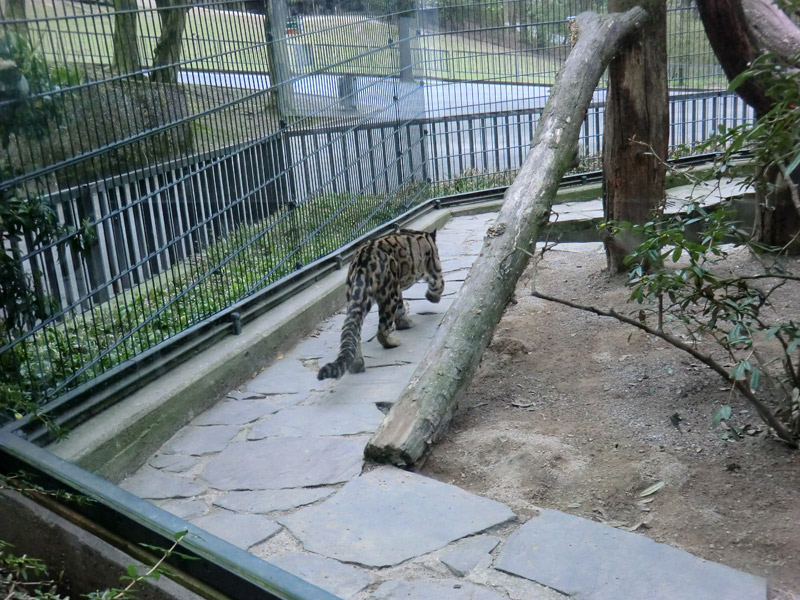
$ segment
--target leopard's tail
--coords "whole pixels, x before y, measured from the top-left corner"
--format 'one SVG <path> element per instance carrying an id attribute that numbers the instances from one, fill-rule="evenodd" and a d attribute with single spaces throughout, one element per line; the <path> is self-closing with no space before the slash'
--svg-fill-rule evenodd
<path id="1" fill-rule="evenodd" d="M 317 379 L 322 380 L 328 378 L 340 379 L 353 363 L 359 346 L 362 327 L 365 316 L 368 311 L 358 302 L 351 302 L 342 329 L 339 353 L 335 361 L 326 364 L 318 371 Z"/>

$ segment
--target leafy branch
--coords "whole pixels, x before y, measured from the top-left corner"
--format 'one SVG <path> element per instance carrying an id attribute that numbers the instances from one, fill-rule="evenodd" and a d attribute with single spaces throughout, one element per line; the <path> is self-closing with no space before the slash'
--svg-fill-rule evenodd
<path id="1" fill-rule="evenodd" d="M 610 317 L 646 332 L 663 340 L 677 348 L 686 352 L 713 370 L 726 380 L 751 402 L 760 416 L 769 426 L 773 428 L 780 439 L 794 448 L 798 448 L 798 443 L 794 438 L 792 434 L 752 392 L 748 386 L 741 380 L 736 378 L 720 364 L 709 356 L 700 352 L 693 346 L 661 330 L 655 329 L 641 322 L 621 314 L 612 309 L 606 310 L 580 304 L 538 292 L 534 290 L 531 295 L 541 299 L 584 311 L 593 313 L 599 316 Z"/>
<path id="2" fill-rule="evenodd" d="M 177 552 L 177 547 L 183 539 L 188 533 L 188 529 L 174 534 L 174 541 L 170 548 L 164 550 L 157 547 L 146 545 L 145 546 L 153 550 L 157 550 L 162 552 L 161 556 L 158 561 L 154 564 L 145 572 L 141 574 L 135 564 L 127 566 L 127 575 L 121 577 L 122 581 L 128 580 L 127 585 L 123 588 L 112 588 L 107 590 L 89 593 L 86 597 L 90 600 L 121 600 L 133 598 L 133 588 L 145 579 L 158 579 L 163 571 L 163 563 L 171 556 L 176 553 L 187 559 L 194 558 Z"/>

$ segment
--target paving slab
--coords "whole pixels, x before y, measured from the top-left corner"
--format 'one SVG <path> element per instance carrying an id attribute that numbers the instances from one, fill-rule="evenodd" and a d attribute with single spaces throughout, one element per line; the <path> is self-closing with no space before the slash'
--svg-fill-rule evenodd
<path id="1" fill-rule="evenodd" d="M 440 561 L 448 567 L 453 574 L 459 577 L 463 577 L 475 568 L 500 542 L 500 538 L 489 535 L 483 535 L 465 539 L 455 545 L 453 549 L 446 552 L 440 557 Z"/>
<path id="2" fill-rule="evenodd" d="M 568 600 L 569 597 L 553 589 L 522 577 L 515 576 L 496 569 L 492 565 L 493 560 L 491 555 L 488 555 L 464 578 L 470 582 L 487 587 L 507 596 L 509 600 Z"/>
<path id="3" fill-rule="evenodd" d="M 255 421 L 264 416 L 275 413 L 284 408 L 297 404 L 302 399 L 297 395 L 281 395 L 258 399 L 229 400 L 221 402 L 209 410 L 203 413 L 192 421 L 193 425 L 203 426 L 222 425 L 243 425 Z"/>
<path id="4" fill-rule="evenodd" d="M 194 500 L 186 501 L 169 501 L 159 505 L 163 509 L 174 515 L 186 520 L 189 520 L 203 516 L 209 512 L 209 509 L 205 502 Z"/>
<path id="5" fill-rule="evenodd" d="M 207 488 L 186 478 L 149 468 L 140 469 L 137 473 L 120 483 L 120 487 L 144 499 L 161 499 L 194 497 L 204 493 Z"/>
<path id="6" fill-rule="evenodd" d="M 455 579 L 444 579 L 442 580 L 416 580 L 412 581 L 396 580 L 385 582 L 378 587 L 372 595 L 377 600 L 503 600 L 506 598 L 487 588 Z"/>
<path id="7" fill-rule="evenodd" d="M 553 588 L 578 600 L 617 600 L 636 599 L 659 600 L 767 600 L 766 580 L 694 556 L 674 547 L 652 541 L 646 537 L 552 510 L 544 510 L 521 527 L 509 538 L 496 562 L 496 568 Z"/>
<path id="8" fill-rule="evenodd" d="M 310 583 L 327 591 L 340 598 L 347 600 L 374 582 L 376 578 L 371 574 L 352 566 L 343 564 L 337 561 L 320 556 L 304 553 L 291 553 L 277 557 L 270 557 L 267 561 L 278 567 L 293 574 Z"/>
<path id="9" fill-rule="evenodd" d="M 259 514 L 289 510 L 315 502 L 332 494 L 336 490 L 332 488 L 321 488 L 309 488 L 232 492 L 214 500 L 213 504 L 235 512 Z"/>
<path id="10" fill-rule="evenodd" d="M 248 440 L 257 440 L 269 437 L 331 436 L 362 434 L 374 432 L 383 420 L 384 414 L 372 404 L 347 404 L 334 406 L 323 403 L 319 404 L 286 408 L 265 421 L 255 424 L 248 435 Z"/>
<path id="11" fill-rule="evenodd" d="M 368 438 L 328 438 L 311 437 L 307 438 L 270 438 L 258 441 L 234 442 L 209 461 L 201 476 L 214 488 L 226 491 L 295 488 L 341 483 L 356 477 L 361 472 L 363 461 L 363 452 Z M 242 467 L 250 464 L 250 468 Z"/>
<path id="12" fill-rule="evenodd" d="M 391 406 L 399 397 L 405 386 L 390 382 L 373 382 L 359 380 L 363 374 L 347 374 L 343 377 L 348 378 L 347 385 L 336 386 L 328 392 L 315 397 L 309 400 L 309 404 L 322 404 L 332 406 L 336 405 L 359 404 L 374 406 Z"/>
<path id="13" fill-rule="evenodd" d="M 328 500 L 279 519 L 302 544 L 306 550 L 347 562 L 376 567 L 391 566 L 440 548 L 456 540 L 515 518 L 514 513 L 505 505 L 470 493 L 451 485 L 391 467 L 380 467 L 349 482 L 337 493 Z"/>
<path id="14" fill-rule="evenodd" d="M 444 273 L 446 279 L 448 274 L 465 269 L 470 269 L 476 257 L 472 255 L 454 255 L 442 259 L 441 261 L 443 273 Z"/>
<path id="15" fill-rule="evenodd" d="M 217 426 L 199 427 L 189 426 L 182 429 L 161 451 L 167 454 L 178 454 L 194 456 L 200 456 L 218 452 L 226 447 L 230 441 L 241 429 L 237 426 Z"/>
<path id="16" fill-rule="evenodd" d="M 188 471 L 198 463 L 198 457 L 175 454 L 161 454 L 152 458 L 148 462 L 149 465 L 157 469 L 172 473 L 182 473 Z"/>
<path id="17" fill-rule="evenodd" d="M 305 339 L 291 350 L 287 352 L 282 360 L 321 358 L 337 351 L 339 346 L 340 339 L 339 332 L 341 325 L 339 323 L 339 329 L 331 329 Z"/>
<path id="18" fill-rule="evenodd" d="M 261 399 L 265 398 L 267 394 L 252 391 L 248 391 L 232 390 L 225 397 L 236 400 Z"/>
<path id="19" fill-rule="evenodd" d="M 257 515 L 241 515 L 225 511 L 194 519 L 190 522 L 216 536 L 227 541 L 240 548 L 247 549 L 270 538 L 281 530 L 281 526 L 274 521 Z"/>
<path id="20" fill-rule="evenodd" d="M 307 368 L 299 361 L 291 361 L 284 362 L 284 359 L 267 368 L 244 386 L 243 391 L 260 393 L 268 395 L 283 394 L 307 394 L 319 387 L 315 372 Z"/>
<path id="21" fill-rule="evenodd" d="M 589 200 L 591 201 L 570 202 L 553 206 L 551 211 L 550 222 L 562 222 L 576 220 L 589 220 L 603 216 L 602 200 Z"/>

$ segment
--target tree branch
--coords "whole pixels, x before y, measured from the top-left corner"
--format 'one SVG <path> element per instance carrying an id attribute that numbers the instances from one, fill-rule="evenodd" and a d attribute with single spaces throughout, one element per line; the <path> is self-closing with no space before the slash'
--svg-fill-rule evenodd
<path id="1" fill-rule="evenodd" d="M 743 6 L 742 0 L 697 0 L 697 6 L 708 39 L 729 81 L 734 79 L 749 67 L 750 63 L 760 55 L 762 50 L 754 33 L 750 30 Z M 770 110 L 772 103 L 766 94 L 766 85 L 758 78 L 750 77 L 736 91 L 755 111 L 758 116 L 762 116 Z"/>

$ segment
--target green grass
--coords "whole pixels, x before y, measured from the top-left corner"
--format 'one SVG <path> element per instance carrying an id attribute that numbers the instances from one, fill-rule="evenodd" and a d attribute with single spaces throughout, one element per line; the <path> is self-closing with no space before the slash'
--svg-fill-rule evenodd
<path id="1" fill-rule="evenodd" d="M 547 51 L 520 50 L 476 39 L 457 33 L 426 35 L 414 42 L 413 59 L 420 62 L 416 75 L 458 80 L 478 80 L 550 85 L 563 62 L 562 58 Z M 307 45 L 314 57 L 314 70 L 382 75 L 396 73 L 399 68 L 398 46 L 381 49 L 390 39 L 397 40 L 397 27 L 382 21 L 354 15 L 318 15 L 302 17 L 303 33 L 289 38 L 289 60 L 295 72 L 310 71 L 296 63 L 296 46 Z M 263 16 L 255 14 L 220 10 L 198 6 L 188 12 L 182 52 L 185 69 L 231 72 L 268 73 Z M 106 6 L 52 0 L 31 0 L 29 16 L 63 18 L 31 23 L 31 32 L 48 59 L 59 62 L 107 65 L 111 63 L 114 16 Z M 716 63 L 698 18 L 690 11 L 670 11 L 668 16 L 670 62 L 685 65 L 680 86 L 704 88 L 725 86 L 724 76 L 708 74 L 707 68 Z M 149 65 L 160 31 L 160 24 L 156 10 L 144 10 L 139 13 L 140 54 L 145 65 Z"/>

